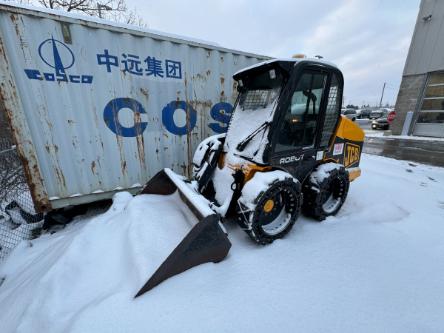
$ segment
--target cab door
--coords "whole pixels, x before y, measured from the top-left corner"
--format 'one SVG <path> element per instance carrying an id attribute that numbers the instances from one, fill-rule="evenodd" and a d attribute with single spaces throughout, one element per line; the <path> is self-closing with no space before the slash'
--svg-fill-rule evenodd
<path id="1" fill-rule="evenodd" d="M 295 68 L 293 76 L 290 80 L 285 93 L 284 93 L 276 114 L 273 138 L 273 144 L 271 161 L 273 165 L 278 165 L 286 169 L 297 178 L 302 181 L 309 171 L 323 158 L 323 153 L 321 149 L 319 152 L 319 136 L 321 124 L 324 120 L 326 99 L 326 93 L 328 91 L 330 76 L 330 71 L 326 68 L 314 65 L 299 69 Z"/>

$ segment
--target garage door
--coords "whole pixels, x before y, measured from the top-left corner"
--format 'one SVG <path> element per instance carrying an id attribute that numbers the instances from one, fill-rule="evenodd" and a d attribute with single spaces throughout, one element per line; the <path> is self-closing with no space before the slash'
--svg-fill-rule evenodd
<path id="1" fill-rule="evenodd" d="M 427 85 L 425 91 L 414 129 L 413 134 L 420 136 L 444 137 L 444 72 L 437 72 L 433 73 L 430 73 L 427 81 Z"/>

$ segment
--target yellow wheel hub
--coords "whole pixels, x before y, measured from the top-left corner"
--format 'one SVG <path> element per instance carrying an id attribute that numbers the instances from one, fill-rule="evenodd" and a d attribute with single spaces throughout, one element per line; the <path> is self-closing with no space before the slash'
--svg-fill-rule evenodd
<path id="1" fill-rule="evenodd" d="M 271 199 L 270 199 L 266 201 L 263 207 L 263 210 L 267 213 L 271 212 L 274 206 L 274 201 Z"/>

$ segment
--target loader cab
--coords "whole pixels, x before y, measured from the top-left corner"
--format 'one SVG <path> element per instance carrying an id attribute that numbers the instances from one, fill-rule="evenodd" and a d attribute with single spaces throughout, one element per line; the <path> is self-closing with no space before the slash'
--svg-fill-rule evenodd
<path id="1" fill-rule="evenodd" d="M 274 116 L 273 122 L 274 126 L 270 138 L 269 163 L 274 166 L 286 169 L 297 178 L 302 181 L 313 168 L 323 160 L 340 117 L 340 108 L 342 101 L 343 79 L 341 72 L 335 66 L 316 61 L 301 61 L 295 63 L 288 81 L 282 94 Z"/>
<path id="2" fill-rule="evenodd" d="M 231 120 L 226 142 L 228 146 L 236 146 L 236 153 L 240 156 L 257 164 L 270 165 L 274 167 L 287 170 L 301 181 L 323 159 L 340 118 L 340 108 L 342 101 L 343 79 L 341 72 L 333 65 L 321 61 L 293 59 L 295 60 L 272 60 L 244 70 L 234 75 L 234 79 L 238 81 L 239 97 Z M 248 133 L 249 135 L 239 141 L 239 133 Z"/>

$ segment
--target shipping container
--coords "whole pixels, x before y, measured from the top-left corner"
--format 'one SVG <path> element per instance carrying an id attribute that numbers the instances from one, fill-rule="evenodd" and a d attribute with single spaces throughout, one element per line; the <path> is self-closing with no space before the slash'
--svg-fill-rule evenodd
<path id="1" fill-rule="evenodd" d="M 160 169 L 168 167 L 184 175 L 189 175 L 193 152 L 199 142 L 207 136 L 225 131 L 236 96 L 236 87 L 231 75 L 240 69 L 268 59 L 264 56 L 228 49 L 213 44 L 82 16 L 1 2 L 0 8 L 0 108 L 7 114 L 36 210 L 41 212 L 63 207 L 109 198 L 117 191 L 124 190 L 135 192 Z"/>

